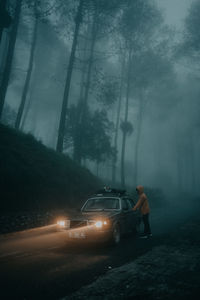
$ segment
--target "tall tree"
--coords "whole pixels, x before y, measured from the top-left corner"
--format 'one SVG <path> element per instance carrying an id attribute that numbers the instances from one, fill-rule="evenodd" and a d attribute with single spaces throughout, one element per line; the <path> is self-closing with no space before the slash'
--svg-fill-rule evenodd
<path id="1" fill-rule="evenodd" d="M 89 52 L 88 64 L 87 69 L 85 82 L 83 86 L 80 88 L 84 87 L 82 91 L 84 95 L 80 98 L 79 109 L 79 115 L 77 121 L 79 124 L 83 124 L 79 128 L 81 132 L 79 132 L 79 139 L 77 139 L 76 155 L 75 158 L 78 163 L 81 163 L 81 159 L 82 145 L 84 143 L 83 138 L 82 132 L 84 129 L 84 121 L 86 112 L 89 93 L 91 80 L 92 69 L 94 56 L 94 52 L 97 34 L 96 21 L 97 15 L 95 12 L 95 15 L 93 19 L 91 36 L 91 40 Z"/>
<path id="2" fill-rule="evenodd" d="M 131 78 L 135 60 L 136 53 L 140 52 L 147 44 L 151 42 L 152 37 L 161 19 L 158 11 L 154 5 L 147 1 L 141 0 L 137 0 L 133 1 L 130 1 L 123 11 L 120 17 L 119 22 L 119 33 L 121 34 L 124 46 L 126 58 L 126 86 L 125 109 L 124 124 L 127 124 L 128 121 L 129 99 L 132 93 L 132 87 L 134 83 Z M 121 164 L 121 184 L 124 188 L 125 184 L 125 172 L 124 167 L 126 144 L 126 140 L 127 134 L 125 128 L 130 127 L 125 125 L 122 131 L 123 136 L 122 139 Z"/>
<path id="3" fill-rule="evenodd" d="M 88 64 L 87 75 L 85 85 L 85 90 L 83 100 L 83 111 L 82 115 L 84 120 L 84 107 L 86 107 L 87 106 L 88 98 L 90 90 L 91 83 L 92 69 L 94 64 L 95 54 L 95 48 L 97 41 L 98 41 L 107 34 L 108 36 L 109 31 L 112 29 L 113 25 L 114 17 L 117 12 L 121 6 L 123 1 L 118 1 L 114 0 L 107 2 L 109 1 L 103 0 L 94 0 L 88 2 L 87 14 L 91 15 L 92 21 L 90 39 L 89 53 L 88 60 Z"/>
<path id="4" fill-rule="evenodd" d="M 26 101 L 27 95 L 29 88 L 31 77 L 33 67 L 34 57 L 36 45 L 37 38 L 38 24 L 38 14 L 37 1 L 35 1 L 34 10 L 34 21 L 33 34 L 31 46 L 29 61 L 27 73 L 25 81 L 24 87 L 20 104 L 18 111 L 17 116 L 15 123 L 15 128 L 18 129 L 19 129 L 21 122 L 21 120 L 25 105 Z"/>
<path id="5" fill-rule="evenodd" d="M 82 108 L 83 99 L 84 95 L 85 79 L 87 72 L 87 65 L 86 63 L 87 57 L 86 53 L 88 41 L 87 42 L 87 37 L 84 37 L 83 43 L 80 43 L 83 48 L 83 51 L 80 51 L 79 55 L 80 63 L 81 61 L 80 67 L 81 75 L 80 82 L 80 86 L 79 97 L 77 107 L 77 113 L 75 114 L 74 127 L 76 128 L 74 131 L 74 141 L 73 154 L 73 158 L 76 162 L 80 163 L 81 161 L 81 156 L 80 141 L 80 137 L 81 133 L 79 129 L 80 129 L 80 119 Z M 87 33 L 87 29 L 88 29 L 87 27 L 86 31 Z"/>
<path id="6" fill-rule="evenodd" d="M 120 116 L 122 104 L 122 99 L 124 84 L 124 66 L 125 63 L 124 59 L 124 55 L 122 55 L 121 70 L 120 84 L 118 100 L 117 109 L 116 120 L 115 124 L 114 137 L 114 145 L 115 155 L 113 155 L 112 166 L 112 183 L 114 187 L 116 183 L 116 168 L 118 157 L 118 140 L 119 134 Z"/>
<path id="7" fill-rule="evenodd" d="M 63 98 L 61 113 L 59 126 L 58 135 L 57 145 L 56 149 L 59 153 L 63 151 L 63 146 L 65 133 L 66 115 L 68 102 L 72 75 L 75 58 L 75 55 L 77 46 L 79 31 L 82 20 L 82 17 L 84 0 L 79 0 L 79 3 L 75 19 L 75 28 L 71 50 L 68 67 L 66 81 Z"/>
<path id="8" fill-rule="evenodd" d="M 198 58 L 199 61 L 200 45 L 200 35 L 199 31 L 200 21 L 200 2 L 197 0 L 195 0 L 192 4 L 187 17 L 185 21 L 184 42 L 181 44 L 182 53 L 189 54 L 193 54 L 193 56 Z"/>
<path id="9" fill-rule="evenodd" d="M 129 50 L 128 57 L 127 61 L 128 69 L 126 81 L 126 88 L 125 111 L 124 120 L 121 125 L 122 133 L 122 141 L 121 160 L 121 185 L 123 189 L 125 186 L 125 155 L 126 141 L 127 135 L 132 133 L 133 129 L 131 124 L 128 121 L 129 100 L 130 96 L 131 88 L 131 66 L 132 60 L 131 62 L 132 56 L 132 52 L 130 48 Z"/>
<path id="10" fill-rule="evenodd" d="M 154 47 L 154 45 L 148 45 L 152 48 L 147 48 L 138 53 L 137 53 L 134 66 L 131 76 L 133 80 L 135 85 L 134 94 L 138 104 L 138 115 L 136 129 L 135 149 L 134 154 L 134 163 L 133 180 L 137 185 L 138 181 L 138 171 L 139 151 L 141 136 L 143 119 L 145 114 L 145 109 L 147 105 L 152 97 L 152 91 L 160 92 L 162 88 L 164 83 L 172 87 L 171 83 L 171 79 L 176 79 L 171 61 L 163 54 L 163 51 L 160 51 L 160 46 Z"/>
<path id="11" fill-rule="evenodd" d="M 7 6 L 7 2 L 9 1 L 5 0 L 0 0 L 0 42 L 1 44 L 1 40 L 3 31 L 4 28 L 8 28 L 10 25 L 11 24 L 12 20 L 7 10 L 6 11 Z"/>
<path id="12" fill-rule="evenodd" d="M 20 17 L 22 2 L 22 0 L 17 0 L 16 3 L 14 17 L 13 21 L 10 35 L 10 39 L 8 49 L 6 61 L 2 78 L 0 89 L 0 118 L 1 118 L 3 110 L 6 95 L 7 87 L 8 89 L 9 80 L 11 72 L 12 64 L 14 53 L 16 40 Z"/>
<path id="13" fill-rule="evenodd" d="M 183 38 L 183 42 L 178 44 L 178 53 L 177 57 L 178 59 L 182 58 L 189 63 L 189 67 L 191 71 L 192 77 L 192 83 L 190 84 L 192 87 L 192 91 L 188 86 L 187 91 L 189 100 L 193 95 L 193 88 L 195 91 L 195 81 L 198 81 L 198 85 L 199 87 L 200 69 L 200 34 L 199 30 L 200 22 L 200 3 L 198 0 L 194 0 L 192 3 L 187 16 L 185 20 L 185 25 Z M 184 146 L 185 149 L 188 149 L 188 152 L 182 150 L 183 155 L 182 164 L 180 163 L 179 170 L 179 174 L 180 174 L 187 160 L 188 162 L 188 166 L 186 170 L 186 180 L 192 179 L 192 186 L 191 191 L 194 195 L 195 185 L 195 176 L 194 172 L 195 166 L 194 160 L 195 152 L 195 147 L 198 147 L 194 142 L 195 129 L 199 128 L 199 114 L 200 110 L 199 103 L 199 90 L 197 95 L 196 95 L 191 102 L 193 103 L 197 102 L 198 104 L 196 110 L 198 113 L 198 120 L 196 125 L 189 129 L 189 138 Z M 189 116 L 191 109 L 186 112 Z M 183 187 L 185 182 L 182 179 Z M 198 178 L 198 174 L 196 174 L 196 178 Z M 197 184 L 196 186 L 197 190 L 198 188 Z M 181 160 L 181 158 L 178 159 Z M 190 176 L 190 178 L 187 177 Z"/>
<path id="14" fill-rule="evenodd" d="M 82 131 L 84 143 L 82 146 L 82 159 L 88 159 L 97 162 L 98 164 L 103 161 L 108 157 L 112 157 L 113 151 L 111 144 L 110 132 L 112 129 L 112 123 L 108 119 L 106 111 L 102 110 L 103 111 L 96 110 L 93 114 L 87 106 L 86 113 L 86 117 L 84 127 L 85 131 Z M 67 125 L 68 127 L 65 138 L 65 147 L 76 147 L 75 143 L 76 135 L 77 130 L 81 131 L 81 123 L 77 124 L 76 120 L 78 111 L 79 108 L 75 106 L 71 106 L 68 111 Z M 76 127 L 79 126 L 79 128 Z"/>
<path id="15" fill-rule="evenodd" d="M 95 52 L 96 48 L 96 44 L 107 34 L 108 35 L 110 31 L 113 26 L 113 21 L 114 17 L 121 6 L 123 1 L 119 1 L 113 0 L 108 2 L 104 0 L 96 0 L 94 1 L 88 1 L 87 3 L 86 10 L 85 14 L 87 14 L 91 25 L 89 23 L 89 33 L 87 38 L 88 42 L 89 53 L 87 56 L 87 68 L 85 77 L 85 81 L 83 91 L 83 97 L 79 98 L 81 100 L 79 104 L 80 112 L 78 117 L 77 122 L 81 123 L 80 130 L 84 132 L 85 112 L 87 108 L 90 91 L 91 90 L 92 74 L 94 67 L 94 62 L 96 58 L 96 54 Z M 81 163 L 81 149 L 84 142 L 82 138 L 83 134 L 81 132 L 77 134 L 79 137 L 76 149 L 78 150 L 75 157 L 78 162 Z"/>
<path id="16" fill-rule="evenodd" d="M 26 105 L 27 94 L 29 90 L 30 82 L 33 68 L 34 58 L 37 42 L 37 38 L 38 30 L 39 20 L 44 20 L 44 17 L 46 17 L 51 14 L 54 9 L 54 6 L 51 6 L 51 8 L 47 8 L 48 0 L 47 1 L 42 3 L 38 0 L 32 0 L 32 3 L 29 2 L 30 7 L 30 12 L 33 19 L 33 28 L 31 45 L 30 49 L 30 53 L 27 72 L 23 90 L 20 104 L 18 109 L 17 116 L 15 123 L 15 129 L 19 129 L 21 122 L 22 116 L 24 111 L 25 103 Z"/>
<path id="17" fill-rule="evenodd" d="M 118 134 L 119 130 L 120 116 L 122 97 L 122 90 L 123 84 L 124 82 L 122 72 L 123 74 L 123 68 L 122 66 L 122 71 L 120 75 L 116 77 L 116 73 L 112 72 L 111 75 L 108 75 L 104 72 L 102 72 L 101 76 L 98 80 L 96 88 L 97 89 L 96 96 L 97 101 L 99 105 L 103 106 L 106 111 L 110 111 L 115 112 L 115 106 L 117 106 L 116 120 L 114 125 L 113 138 L 113 145 L 112 168 L 112 182 L 114 187 L 116 179 L 115 177 L 116 173 L 117 154 Z"/>

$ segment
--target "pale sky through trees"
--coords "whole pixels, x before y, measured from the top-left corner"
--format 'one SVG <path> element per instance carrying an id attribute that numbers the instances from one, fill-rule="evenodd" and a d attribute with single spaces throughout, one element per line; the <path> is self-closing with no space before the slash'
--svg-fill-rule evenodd
<path id="1" fill-rule="evenodd" d="M 170 25 L 175 26 L 176 26 L 178 30 L 183 24 L 185 18 L 191 5 L 194 0 L 156 0 L 159 6 L 163 11 L 166 22 L 167 23 Z"/>

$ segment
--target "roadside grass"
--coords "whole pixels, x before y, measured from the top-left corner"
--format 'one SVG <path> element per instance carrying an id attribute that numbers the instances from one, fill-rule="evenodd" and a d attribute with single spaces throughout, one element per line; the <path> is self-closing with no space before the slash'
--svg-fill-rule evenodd
<path id="1" fill-rule="evenodd" d="M 100 187 L 101 183 L 99 179 L 86 169 L 77 164 L 64 154 L 60 154 L 48 148 L 38 141 L 31 135 L 20 132 L 1 124 L 0 125 L 0 181 L 1 197 L 0 206 L 1 212 L 10 211 L 31 210 L 40 209 L 38 210 L 55 209 L 77 206 L 81 202 L 90 194 Z"/>

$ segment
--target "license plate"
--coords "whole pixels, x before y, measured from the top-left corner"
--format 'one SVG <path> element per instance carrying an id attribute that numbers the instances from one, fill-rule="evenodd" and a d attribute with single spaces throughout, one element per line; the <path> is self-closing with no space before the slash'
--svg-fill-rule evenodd
<path id="1" fill-rule="evenodd" d="M 80 239 L 84 239 L 86 236 L 84 232 L 69 232 L 68 234 L 70 238 Z"/>

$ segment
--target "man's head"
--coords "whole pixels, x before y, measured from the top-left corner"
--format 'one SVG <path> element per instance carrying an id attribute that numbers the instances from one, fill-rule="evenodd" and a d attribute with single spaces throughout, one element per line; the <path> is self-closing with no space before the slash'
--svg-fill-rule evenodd
<path id="1" fill-rule="evenodd" d="M 138 194 L 142 194 L 144 191 L 144 187 L 140 185 L 139 184 L 136 188 L 136 190 Z"/>

